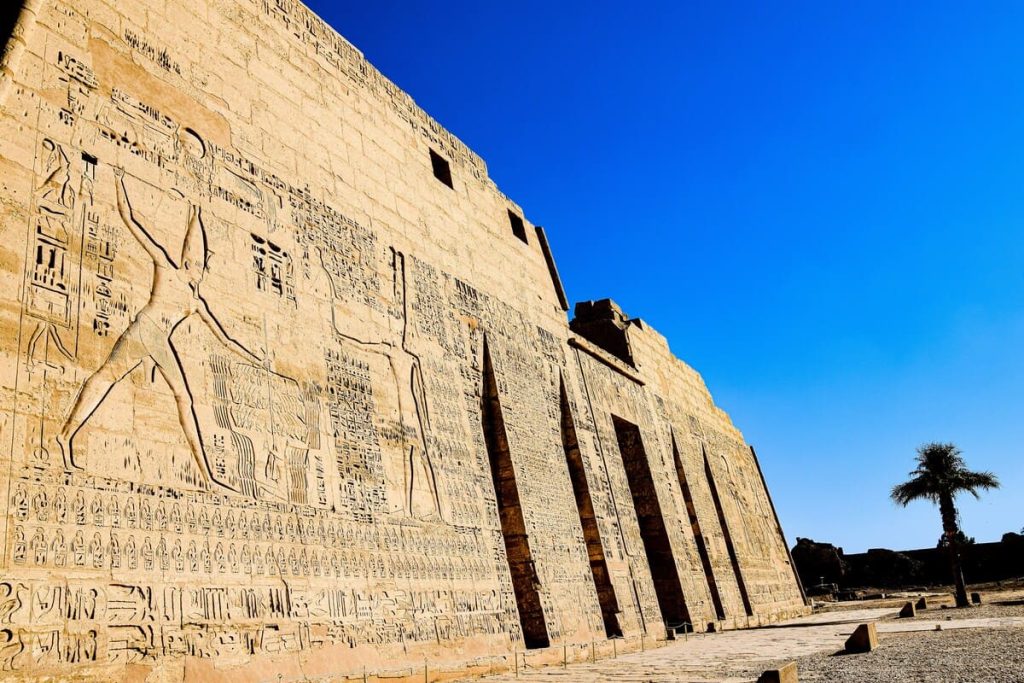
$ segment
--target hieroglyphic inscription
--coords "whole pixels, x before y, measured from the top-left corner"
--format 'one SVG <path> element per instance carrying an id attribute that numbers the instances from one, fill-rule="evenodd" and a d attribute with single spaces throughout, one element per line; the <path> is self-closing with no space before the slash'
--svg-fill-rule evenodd
<path id="1" fill-rule="evenodd" d="M 492 537 L 443 523 L 436 460 L 451 452 L 451 466 L 476 462 L 456 435 L 435 433 L 430 416 L 463 430 L 465 420 L 452 420 L 436 407 L 461 400 L 446 382 L 424 372 L 409 324 L 410 314 L 434 321 L 428 336 L 443 339 L 442 292 L 410 285 L 404 253 L 377 254 L 377 237 L 326 204 L 290 187 L 290 217 L 279 217 L 300 229 L 304 271 L 312 264 L 326 272 L 331 300 L 356 301 L 381 318 L 380 331 L 362 341 L 341 326 L 324 355 L 324 375 L 300 381 L 273 370 L 264 340 L 238 341 L 203 283 L 214 251 L 205 215 L 216 199 L 262 220 L 256 204 L 215 185 L 206 199 L 175 189 L 159 202 L 184 205 L 185 229 L 152 222 L 160 189 L 103 162 L 104 142 L 159 170 L 183 162 L 194 171 L 203 165 L 187 162 L 198 136 L 119 88 L 110 99 L 119 113 L 145 120 L 143 127 L 174 131 L 174 151 L 157 155 L 98 126 L 95 152 L 84 153 L 78 193 L 71 190 L 71 162 L 58 142 L 45 141 L 50 156 L 40 197 L 59 206 L 60 229 L 41 230 L 34 282 L 57 300 L 30 310 L 48 324 L 71 329 L 74 309 L 73 269 L 83 252 L 92 275 L 89 328 L 96 338 L 112 340 L 105 357 L 68 392 L 61 424 L 40 439 L 63 456 L 73 487 L 60 484 L 59 463 L 24 478 L 11 494 L 16 520 L 9 557 L 11 567 L 39 573 L 49 568 L 108 571 L 127 576 L 173 571 L 188 576 L 340 578 L 400 582 L 486 582 L 494 576 Z M 309 647 L 318 642 L 385 643 L 515 632 L 509 600 L 498 591 L 410 591 L 318 593 L 308 600 L 327 606 L 316 615 L 332 622 L 316 626 L 320 639 L 303 637 L 311 622 L 262 625 L 253 633 L 224 631 L 211 644 L 209 628 L 216 619 L 259 619 L 267 614 L 234 611 L 253 601 L 294 605 L 301 595 L 258 597 L 231 586 L 191 591 L 162 586 L 164 599 L 176 589 L 181 594 L 163 604 L 152 585 L 123 583 L 89 590 L 94 607 L 80 612 L 106 628 L 87 630 L 89 647 L 81 646 L 76 633 L 45 632 L 41 621 L 12 609 L 6 623 L 32 622 L 10 631 L 11 668 L 83 661 L 133 662 L 183 651 L 196 656 L 221 656 L 230 642 L 246 654 Z M 146 383 L 164 383 L 178 409 L 178 422 L 199 474 L 180 483 L 204 484 L 195 495 L 95 478 L 88 426 L 121 381 L 138 372 Z M 295 302 L 300 285 L 292 250 L 250 232 L 250 265 L 258 291 Z M 135 268 L 126 260 L 138 247 L 152 259 L 153 287 L 139 309 L 117 283 L 122 270 Z M 201 380 L 174 338 L 195 317 L 221 346 L 210 346 Z M 431 527 L 415 528 L 403 523 L 380 536 L 380 515 L 414 515 L 419 490 L 426 491 Z M 464 522 L 479 518 L 478 488 L 444 484 Z M 381 440 L 400 444 L 400 492 L 390 491 L 381 452 L 373 445 Z M 189 596 L 193 603 L 215 599 L 217 607 L 205 627 L 180 605 Z M 123 622 L 125 612 L 150 615 L 143 622 L 164 622 L 191 617 L 190 629 Z M 394 419 L 374 419 L 385 407 L 373 397 L 375 384 L 398 406 Z M 204 488 L 239 495 L 230 503 L 196 504 Z M 61 588 L 41 582 L 29 592 L 52 604 Z M 46 327 L 37 334 L 63 346 L 58 332 Z M 380 263 L 387 263 L 389 288 L 381 287 Z M 75 459 L 80 439 L 89 459 Z M 333 474 L 324 457 L 334 445 Z M 86 243 L 72 254 L 75 234 Z M 467 358 L 475 352 L 468 344 L 459 351 Z M 148 605 L 128 607 L 131 598 Z M 49 637 L 51 648 L 35 646 Z M 78 118 L 68 125 L 91 126 Z M 278 615 L 298 619 L 309 614 Z"/>
<path id="2" fill-rule="evenodd" d="M 294 269 L 291 255 L 281 247 L 270 240 L 266 240 L 256 235 L 251 235 L 252 241 L 252 266 L 257 290 L 290 300 L 294 301 L 295 297 L 294 280 Z"/>

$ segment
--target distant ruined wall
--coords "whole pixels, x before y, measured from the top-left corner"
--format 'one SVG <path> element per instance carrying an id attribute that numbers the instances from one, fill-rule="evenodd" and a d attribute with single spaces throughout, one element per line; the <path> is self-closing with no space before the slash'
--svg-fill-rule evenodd
<path id="1" fill-rule="evenodd" d="M 485 164 L 304 6 L 290 0 L 29 0 L 20 14 L 0 70 L 0 485 L 8 510 L 0 519 L 0 677 L 15 680 L 52 676 L 256 681 L 349 674 L 429 661 L 457 665 L 526 648 L 588 643 L 616 635 L 653 644 L 671 628 L 743 627 L 805 610 L 753 455 L 692 370 L 673 357 L 663 339 L 637 321 L 616 318 L 610 332 L 627 335 L 615 355 L 568 328 L 565 299 L 545 237 L 489 179 Z"/>

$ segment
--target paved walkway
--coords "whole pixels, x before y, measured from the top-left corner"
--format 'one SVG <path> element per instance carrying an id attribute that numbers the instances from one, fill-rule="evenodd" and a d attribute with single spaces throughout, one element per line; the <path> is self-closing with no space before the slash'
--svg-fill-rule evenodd
<path id="1" fill-rule="evenodd" d="M 482 679 L 488 683 L 516 681 L 547 683 L 554 681 L 568 681 L 583 683 L 621 682 L 628 683 L 747 683 L 755 680 L 761 671 L 783 662 L 822 652 L 839 651 L 857 624 L 876 620 L 896 614 L 896 609 L 862 609 L 811 615 L 763 628 L 694 635 L 661 648 L 628 654 L 594 663 L 571 664 L 566 668 L 556 666 L 520 671 L 518 676 L 509 674 Z M 961 620 L 887 621 L 876 624 L 880 634 L 935 630 L 937 624 L 944 630 L 968 628 L 1024 628 L 1024 617 L 1006 617 Z"/>

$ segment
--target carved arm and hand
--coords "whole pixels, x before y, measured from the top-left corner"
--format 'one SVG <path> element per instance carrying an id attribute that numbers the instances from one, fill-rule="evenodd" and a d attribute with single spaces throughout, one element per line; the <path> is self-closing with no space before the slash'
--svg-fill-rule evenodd
<path id="1" fill-rule="evenodd" d="M 124 223 L 154 261 L 163 261 L 177 270 L 177 265 L 167 252 L 155 239 L 147 227 L 139 221 L 134 212 L 128 198 L 124 180 L 125 172 L 123 168 L 114 167 L 115 182 L 117 193 L 117 204 L 119 213 Z"/>
<path id="2" fill-rule="evenodd" d="M 267 357 L 265 350 L 260 349 L 258 354 L 251 351 L 241 343 L 230 336 L 217 319 L 210 309 L 205 299 L 195 290 L 198 303 L 196 310 L 200 317 L 207 325 L 221 344 L 230 348 L 247 360 L 262 366 Z"/>

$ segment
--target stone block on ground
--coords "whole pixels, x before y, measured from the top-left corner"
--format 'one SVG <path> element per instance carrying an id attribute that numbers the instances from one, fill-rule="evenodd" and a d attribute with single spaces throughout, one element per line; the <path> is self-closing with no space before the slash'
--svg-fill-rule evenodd
<path id="1" fill-rule="evenodd" d="M 900 612 L 899 615 L 900 618 L 910 618 L 916 616 L 916 611 L 915 607 L 913 603 L 908 601 L 903 607 Z"/>
<path id="2" fill-rule="evenodd" d="M 878 639 L 876 625 L 873 623 L 860 624 L 849 638 L 845 641 L 845 651 L 848 653 L 864 653 L 869 652 L 878 647 Z"/>
<path id="3" fill-rule="evenodd" d="M 796 662 L 790 662 L 777 669 L 765 670 L 757 680 L 757 683 L 798 683 L 797 666 Z"/>
<path id="4" fill-rule="evenodd" d="M 921 597 L 916 604 L 916 609 L 920 610 L 924 610 L 928 608 L 927 599 L 926 597 Z"/>
<path id="5" fill-rule="evenodd" d="M 982 605 L 982 600 L 980 592 L 972 592 L 970 595 L 971 603 L 975 605 Z"/>

